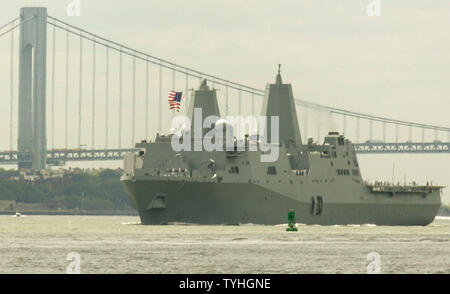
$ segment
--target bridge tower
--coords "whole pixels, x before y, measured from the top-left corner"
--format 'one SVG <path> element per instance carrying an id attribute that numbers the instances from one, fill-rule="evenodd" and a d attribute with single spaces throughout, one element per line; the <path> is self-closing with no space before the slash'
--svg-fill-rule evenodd
<path id="1" fill-rule="evenodd" d="M 46 169 L 46 63 L 47 29 L 47 9 L 43 7 L 26 7 L 21 9 L 20 17 L 22 22 L 27 21 L 20 26 L 19 65 L 19 93 L 18 134 L 19 168 L 31 168 L 37 170 Z M 31 154 L 31 162 L 29 157 L 24 154 Z"/>

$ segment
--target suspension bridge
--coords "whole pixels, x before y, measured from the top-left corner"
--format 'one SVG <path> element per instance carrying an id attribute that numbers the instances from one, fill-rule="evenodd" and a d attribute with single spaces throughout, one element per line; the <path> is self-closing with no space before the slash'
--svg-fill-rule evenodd
<path id="1" fill-rule="evenodd" d="M 10 65 L 7 81 L 0 81 L 9 84 L 9 93 L 2 95 L 9 98 L 9 118 L 9 129 L 9 150 L 0 151 L 0 164 L 17 164 L 19 168 L 43 169 L 50 165 L 63 165 L 68 161 L 121 160 L 126 152 L 133 152 L 136 140 L 152 138 L 158 133 L 168 132 L 171 117 L 175 114 L 166 105 L 168 90 L 182 89 L 186 94 L 205 78 L 217 91 L 222 113 L 226 115 L 253 115 L 259 112 L 264 90 L 259 89 L 180 65 L 154 56 L 72 25 L 48 14 L 46 8 L 26 7 L 21 9 L 20 16 L 0 27 L 0 41 L 9 45 Z M 450 153 L 450 128 L 381 117 L 322 105 L 295 98 L 303 138 L 311 136 L 318 140 L 331 129 L 343 133 L 353 141 L 358 153 Z M 189 98 L 188 94 L 182 103 L 182 108 L 186 110 Z M 8 105 L 6 98 L 2 105 Z M 17 141 L 14 136 L 17 129 Z"/>

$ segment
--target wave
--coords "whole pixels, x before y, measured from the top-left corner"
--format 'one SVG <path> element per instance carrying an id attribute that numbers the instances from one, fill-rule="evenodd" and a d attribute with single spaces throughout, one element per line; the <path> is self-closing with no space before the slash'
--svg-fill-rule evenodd
<path id="1" fill-rule="evenodd" d="M 123 225 L 141 225 L 141 222 L 123 222 L 125 223 L 120 223 Z"/>

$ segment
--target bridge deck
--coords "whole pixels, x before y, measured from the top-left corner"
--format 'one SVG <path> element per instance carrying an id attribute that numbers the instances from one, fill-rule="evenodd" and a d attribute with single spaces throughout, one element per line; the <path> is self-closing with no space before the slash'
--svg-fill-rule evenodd
<path id="1" fill-rule="evenodd" d="M 435 142 L 427 143 L 411 143 L 408 142 L 404 143 L 358 143 L 354 144 L 356 152 L 360 154 L 375 154 L 398 153 L 450 153 L 450 143 Z M 69 149 L 66 150 L 63 149 L 59 150 L 47 150 L 47 162 L 51 165 L 63 165 L 68 161 L 95 161 L 118 160 L 122 160 L 126 152 L 137 152 L 137 149 L 107 149 L 91 150 Z M 17 164 L 19 161 L 24 162 L 31 162 L 31 153 L 20 153 L 16 151 L 6 151 L 4 152 L 0 152 L 0 164 Z"/>
<path id="2" fill-rule="evenodd" d="M 361 154 L 374 153 L 450 153 L 450 143 L 436 142 L 428 142 L 424 143 L 412 142 L 407 142 L 403 143 L 360 143 L 354 144 L 356 152 Z"/>

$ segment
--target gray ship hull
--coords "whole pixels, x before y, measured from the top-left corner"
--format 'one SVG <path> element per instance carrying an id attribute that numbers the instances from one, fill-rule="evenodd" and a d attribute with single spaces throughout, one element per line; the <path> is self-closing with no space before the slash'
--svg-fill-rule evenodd
<path id="1" fill-rule="evenodd" d="M 323 208 L 320 215 L 315 215 L 311 202 L 307 200 L 296 200 L 255 184 L 235 183 L 213 183 L 158 180 L 141 180 L 121 179 L 139 213 L 142 224 L 160 224 L 176 222 L 213 225 L 218 224 L 229 224 L 248 223 L 272 225 L 286 223 L 288 210 L 295 209 L 297 222 L 307 224 L 331 225 L 348 224 L 402 225 L 404 226 L 427 225 L 433 221 L 440 206 L 440 199 L 439 192 L 431 193 L 425 200 L 421 194 L 402 195 L 394 196 L 378 194 L 371 196 L 379 199 L 374 203 L 334 203 L 329 199 L 324 199 Z M 155 195 L 162 195 L 161 203 L 154 203 Z"/>

